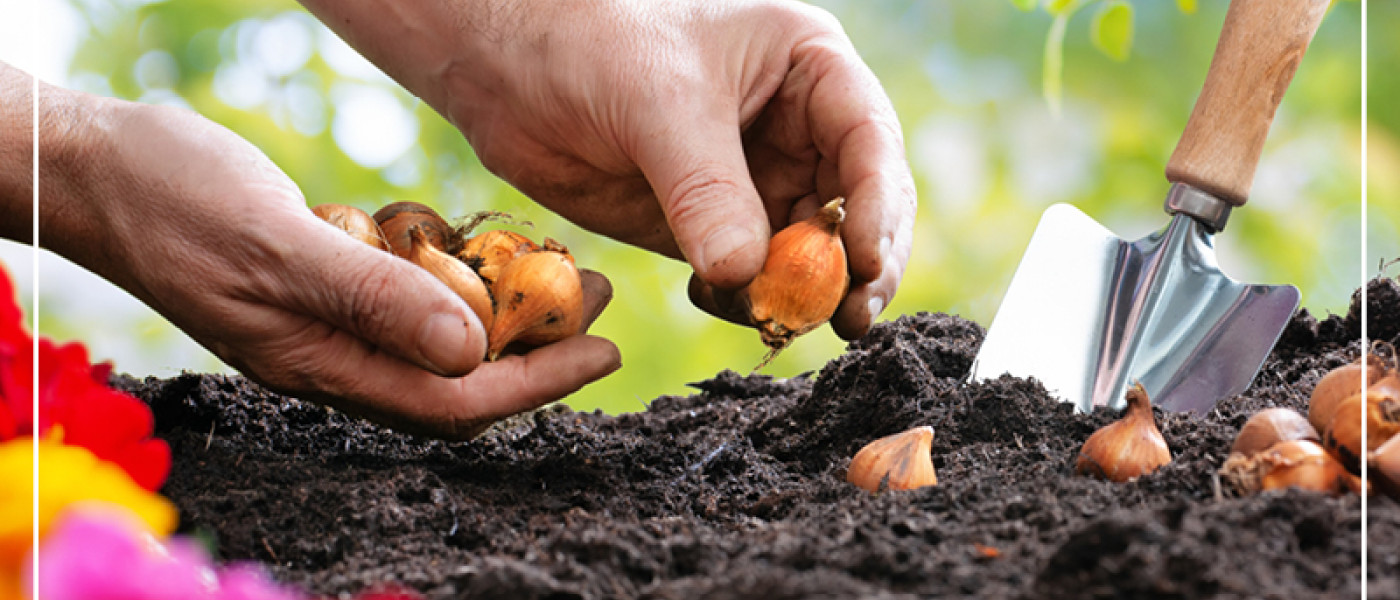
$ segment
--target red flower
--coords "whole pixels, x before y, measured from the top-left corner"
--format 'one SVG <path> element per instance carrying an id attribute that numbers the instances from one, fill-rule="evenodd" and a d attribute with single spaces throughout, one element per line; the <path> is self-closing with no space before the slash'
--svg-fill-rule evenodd
<path id="1" fill-rule="evenodd" d="M 61 427 L 63 443 L 86 447 L 99 458 L 112 462 L 123 468 L 139 486 L 154 491 L 162 485 L 169 471 L 171 460 L 169 446 L 162 440 L 152 438 L 154 422 L 150 409 L 140 400 L 108 387 L 106 381 L 111 369 L 109 364 L 89 365 L 86 348 L 76 342 L 57 346 L 45 338 L 39 340 L 39 431 L 46 432 L 55 426 Z"/>
<path id="2" fill-rule="evenodd" d="M 85 347 L 76 342 L 59 346 L 47 339 L 39 339 L 38 403 L 40 416 L 36 425 L 33 413 L 33 340 L 24 329 L 18 304 L 13 301 L 14 289 L 8 277 L 0 273 L 0 398 L 0 441 L 18 436 L 48 434 L 55 427 L 60 428 L 62 443 L 85 447 L 101 459 L 113 462 L 125 470 L 139 486 L 154 491 L 163 484 L 170 467 L 170 449 L 164 441 L 152 438 L 154 422 L 149 408 L 135 397 L 110 389 L 106 384 L 110 364 L 90 365 Z"/>
<path id="3" fill-rule="evenodd" d="M 0 268 L 0 441 L 31 433 L 33 423 L 33 399 L 31 386 L 33 367 L 33 341 L 23 326 L 21 310 L 16 298 L 16 292 L 8 275 Z"/>

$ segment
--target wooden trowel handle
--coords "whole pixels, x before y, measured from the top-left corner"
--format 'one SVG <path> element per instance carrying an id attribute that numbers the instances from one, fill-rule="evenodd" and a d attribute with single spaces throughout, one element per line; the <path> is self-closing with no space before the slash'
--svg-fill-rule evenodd
<path id="1" fill-rule="evenodd" d="M 1167 179 L 1174 183 L 1184 183 L 1209 193 L 1237 207 L 1245 204 L 1266 137 L 1276 110 L 1329 4 L 1329 0 L 1233 0 L 1230 4 L 1221 35 L 1204 84 L 1184 132 L 1166 167 Z"/>

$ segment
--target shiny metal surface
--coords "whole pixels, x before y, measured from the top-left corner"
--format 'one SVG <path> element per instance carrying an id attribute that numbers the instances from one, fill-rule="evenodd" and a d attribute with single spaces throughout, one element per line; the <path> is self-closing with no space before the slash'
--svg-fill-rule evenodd
<path id="1" fill-rule="evenodd" d="M 1171 187 L 1164 203 L 1164 209 L 1169 215 L 1185 214 L 1193 217 L 1212 233 L 1223 231 L 1233 206 L 1223 200 L 1188 185 L 1175 182 Z"/>
<path id="2" fill-rule="evenodd" d="M 1218 401 L 1238 394 L 1247 388 L 1297 307 L 1300 293 L 1293 286 L 1249 285 L 1233 281 L 1218 269 L 1210 230 L 1185 212 L 1176 214 L 1166 228 L 1137 241 L 1122 240 L 1072 206 L 1060 203 L 1047 209 L 1012 280 L 971 370 L 974 380 L 993 379 L 1005 373 L 1039 379 L 1052 394 L 1086 412 L 1097 406 L 1123 407 L 1125 390 L 1135 381 L 1141 381 L 1155 404 L 1170 410 L 1208 412 Z"/>

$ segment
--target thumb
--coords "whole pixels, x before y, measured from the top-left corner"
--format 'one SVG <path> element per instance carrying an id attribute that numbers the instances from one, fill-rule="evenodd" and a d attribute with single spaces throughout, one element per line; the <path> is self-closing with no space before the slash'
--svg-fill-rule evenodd
<path id="1" fill-rule="evenodd" d="M 765 210 L 748 171 L 737 123 L 727 123 L 722 119 L 688 120 L 677 127 L 665 127 L 661 133 L 647 137 L 639 147 L 640 153 L 635 159 L 656 194 L 674 237 L 686 259 L 703 281 L 719 288 L 737 288 L 747 284 L 761 269 L 766 256 L 770 231 Z M 673 124 L 677 119 L 666 117 Z"/>
<path id="2" fill-rule="evenodd" d="M 362 243 L 316 219 L 317 233 L 325 238 L 314 244 L 304 244 L 307 251 L 297 270 L 303 274 L 290 299 L 293 308 L 314 316 L 360 338 L 371 345 L 439 375 L 456 377 L 468 373 L 483 360 L 486 350 L 486 334 L 479 319 L 464 302 L 427 271 L 405 260 Z"/>

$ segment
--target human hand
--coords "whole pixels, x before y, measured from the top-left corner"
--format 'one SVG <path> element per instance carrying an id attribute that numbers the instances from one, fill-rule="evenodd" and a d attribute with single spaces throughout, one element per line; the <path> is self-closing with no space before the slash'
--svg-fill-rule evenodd
<path id="1" fill-rule="evenodd" d="M 772 231 L 813 214 L 825 200 L 839 195 L 847 198 L 848 218 L 841 233 L 849 255 L 852 288 L 831 322 L 837 333 L 848 340 L 862 335 L 894 295 L 910 254 L 916 195 L 904 153 L 900 126 L 888 98 L 831 15 L 801 3 L 735 1 L 539 3 L 524 5 L 485 0 L 389 5 L 373 0 L 302 0 L 307 7 L 384 70 L 437 109 L 462 131 L 486 166 L 532 198 L 585 228 L 671 257 L 687 259 L 698 276 L 691 294 L 698 305 L 722 317 L 747 322 L 728 292 L 747 284 L 762 268 Z"/>
<path id="2" fill-rule="evenodd" d="M 40 110 L 47 138 L 41 166 L 45 194 L 40 205 L 40 243 L 132 292 L 234 368 L 277 391 L 325 403 L 407 431 L 452 439 L 472 438 L 497 419 L 553 401 L 620 367 L 618 351 L 608 340 L 583 334 L 516 356 L 482 364 L 487 339 L 480 322 L 465 303 L 423 269 L 353 239 L 312 215 L 296 185 L 257 149 L 233 133 L 188 111 L 109 100 L 49 89 Z M 606 281 L 594 273 L 584 311 L 595 318 L 610 294 Z"/>

